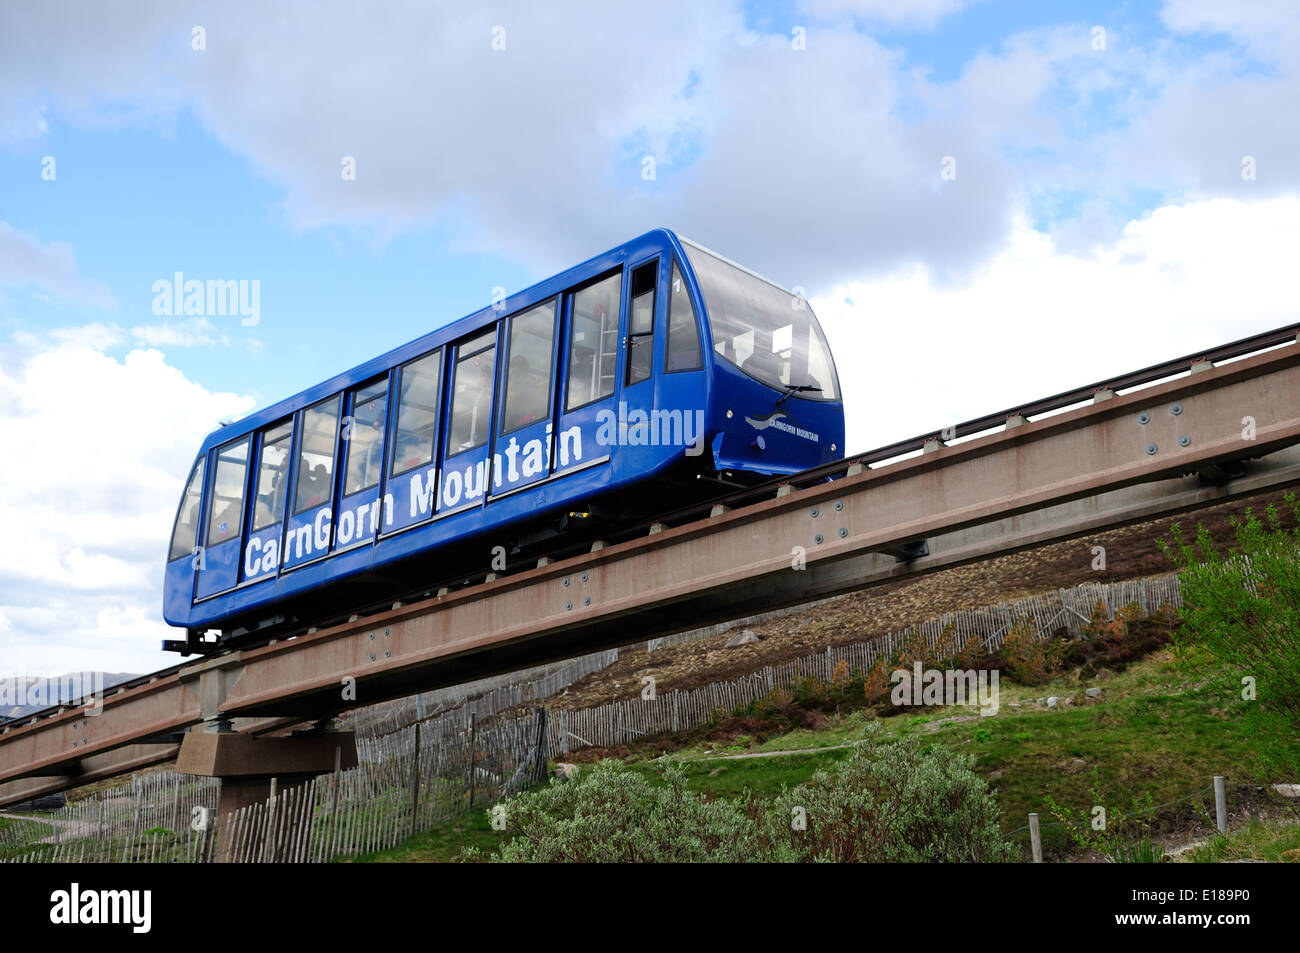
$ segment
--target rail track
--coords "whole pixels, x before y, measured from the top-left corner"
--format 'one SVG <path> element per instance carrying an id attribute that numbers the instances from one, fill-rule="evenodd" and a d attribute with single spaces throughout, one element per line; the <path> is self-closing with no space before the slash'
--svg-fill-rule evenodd
<path id="1" fill-rule="evenodd" d="M 363 671 L 377 690 L 364 704 L 469 677 L 485 664 L 505 671 L 519 664 L 638 639 L 658 625 L 669 631 L 684 608 L 698 613 L 687 621 L 721 617 L 776 577 L 778 555 L 745 555 L 748 523 L 801 540 L 821 501 L 836 508 L 839 540 L 815 535 L 816 572 L 780 584 L 770 597 L 787 605 L 904 574 L 982 558 L 1001 540 L 1020 548 L 1039 540 L 1224 498 L 1213 489 L 1235 483 L 1252 493 L 1243 463 L 1300 444 L 1300 328 L 1294 325 L 1237 340 L 893 443 L 791 476 L 724 491 L 715 499 L 624 527 L 594 546 L 587 540 L 550 551 L 544 565 L 522 564 L 503 574 L 486 567 L 434 581 L 413 592 L 255 644 L 240 644 L 199 664 L 239 670 L 244 682 L 220 701 L 223 717 L 238 717 L 254 733 L 329 716 L 347 706 L 324 703 L 324 690 L 340 671 Z M 216 710 L 175 689 L 197 677 L 194 663 L 185 662 L 117 684 L 105 694 L 106 715 L 148 695 L 166 700 L 111 730 L 90 732 L 82 710 L 57 705 L 0 726 L 0 804 L 12 803 L 4 782 L 63 770 L 84 780 L 122 773 L 139 758 L 89 771 L 75 769 L 87 757 L 152 740 L 170 740 Z M 1091 473 L 1070 474 L 1058 458 L 1062 453 L 1084 459 L 1082 444 L 1111 447 L 1130 411 L 1146 403 L 1169 405 L 1179 428 L 1207 422 L 1206 435 L 1171 447 L 1165 432 L 1142 453 L 1118 448 Z M 1110 510 L 1050 528 L 1033 527 L 959 546 L 956 533 L 971 527 L 1007 523 L 1078 500 L 1164 480 L 1160 494 L 1114 500 Z M 1247 446 L 1229 440 L 1245 394 L 1261 406 L 1260 440 Z M 702 550 L 691 581 L 654 558 L 656 548 L 685 553 Z M 1300 481 L 1300 473 L 1288 458 L 1260 478 L 1272 487 Z M 924 509 L 913 509 L 895 489 L 910 480 L 933 497 Z M 623 564 L 655 579 L 636 603 Z M 285 677 L 286 665 L 311 658 L 311 677 Z M 551 585 L 562 582 L 559 599 L 584 594 L 585 604 L 552 605 Z M 1146 428 L 1175 426 L 1146 412 L 1132 415 Z M 46 725 L 61 737 L 53 747 L 33 741 Z M 464 635 L 465 622 L 486 620 L 493 632 Z M 933 557 L 924 544 L 937 537 L 955 543 Z M 1185 473 L 1198 473 L 1201 489 L 1174 482 Z M 380 629 L 388 642 L 381 662 L 374 642 Z M 1004 493 L 992 481 L 1020 485 L 1021 493 Z M 571 574 L 581 571 L 582 584 L 569 593 Z M 972 474 L 989 484 L 972 493 Z M 536 647 L 549 632 L 553 649 Z M 894 519 L 887 530 L 880 527 L 882 513 Z M 258 677 L 246 678 L 246 665 L 255 665 Z M 601 591 L 587 581 L 599 571 Z M 1221 406 L 1230 391 L 1238 406 Z"/>

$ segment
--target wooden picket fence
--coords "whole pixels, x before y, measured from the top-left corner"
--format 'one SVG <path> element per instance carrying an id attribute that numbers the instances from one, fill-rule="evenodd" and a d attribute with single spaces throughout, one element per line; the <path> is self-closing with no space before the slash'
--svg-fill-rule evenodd
<path id="1" fill-rule="evenodd" d="M 1154 577 L 1115 583 L 1088 583 L 1053 593 L 1030 596 L 1001 605 L 953 612 L 869 641 L 835 647 L 779 665 L 767 666 L 744 677 L 684 691 L 655 691 L 652 697 L 637 697 L 582 710 L 551 712 L 551 739 L 548 757 L 555 758 L 582 747 L 619 745 L 650 735 L 708 724 L 718 709 L 729 711 L 744 707 L 779 686 L 787 688 L 811 676 L 830 681 L 837 663 L 843 660 L 851 671 L 867 672 L 880 656 L 888 658 L 920 633 L 928 647 L 936 649 L 951 625 L 948 641 L 960 652 L 974 636 L 982 638 L 988 650 L 1000 650 L 1009 631 L 1021 619 L 1032 621 L 1040 638 L 1063 634 L 1079 638 L 1099 603 L 1110 620 L 1118 609 L 1135 604 L 1147 615 L 1166 604 L 1176 611 L 1182 604 L 1177 573 Z"/>
<path id="2" fill-rule="evenodd" d="M 541 710 L 512 712 L 481 726 L 471 719 L 467 732 L 424 743 L 419 724 L 380 736 L 358 738 L 358 765 L 281 790 L 273 783 L 273 797 L 222 817 L 215 816 L 220 781 L 160 771 L 134 777 L 131 785 L 110 790 L 41 816 L 12 820 L 0 828 L 0 862 L 318 862 L 384 850 L 455 815 L 490 804 L 545 776 L 547 711 Z"/>
<path id="3" fill-rule="evenodd" d="M 276 791 L 268 801 L 216 818 L 220 781 L 159 771 L 133 776 L 130 783 L 102 791 L 53 812 L 0 822 L 0 862 L 320 862 L 387 849 L 456 815 L 492 804 L 545 777 L 547 761 L 586 746 L 609 746 L 708 723 L 719 709 L 740 709 L 779 686 L 787 688 L 811 676 L 830 681 L 838 662 L 863 672 L 920 635 L 933 650 L 945 639 L 959 651 L 976 635 L 995 651 L 1018 620 L 1031 620 L 1040 636 L 1081 636 L 1099 603 L 1109 619 L 1118 609 L 1135 604 L 1147 615 L 1165 604 L 1176 610 L 1182 605 L 1178 576 L 1167 575 L 1119 583 L 1087 584 L 980 609 L 960 610 L 872 640 L 837 647 L 694 690 L 662 692 L 576 711 L 520 709 L 617 660 L 617 650 L 592 654 L 563 664 L 485 680 L 364 712 L 348 726 L 356 731 L 359 765 Z M 713 626 L 686 634 L 698 638 L 728 629 Z"/>

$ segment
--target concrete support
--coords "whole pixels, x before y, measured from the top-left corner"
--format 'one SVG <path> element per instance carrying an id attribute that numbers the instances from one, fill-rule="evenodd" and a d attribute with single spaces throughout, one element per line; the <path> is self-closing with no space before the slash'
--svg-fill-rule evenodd
<path id="1" fill-rule="evenodd" d="M 1215 366 L 1212 361 L 1205 358 L 1195 362 L 1190 365 L 1190 374 L 1194 375 L 1212 370 Z"/>
<path id="2" fill-rule="evenodd" d="M 323 731 L 309 732 L 283 737 L 258 737 L 230 732 L 191 731 L 185 735 L 176 764 L 177 773 L 220 778 L 222 783 L 217 812 L 218 841 L 215 856 L 222 863 L 231 859 L 231 818 L 239 810 L 257 804 L 265 804 L 272 796 L 273 784 L 277 798 L 321 774 L 333 771 L 336 765 L 345 770 L 358 765 L 354 732 Z M 286 843 L 293 843 L 292 836 L 281 838 Z M 280 823 L 291 823 L 293 819 L 287 818 Z"/>
<path id="3" fill-rule="evenodd" d="M 944 441 L 937 437 L 933 437 L 925 441 L 922 449 L 924 454 L 935 452 L 946 446 Z"/>
<path id="4" fill-rule="evenodd" d="M 1093 402 L 1098 403 L 1115 398 L 1115 392 L 1108 387 L 1104 387 L 1095 391 L 1093 395 Z"/>
<path id="5" fill-rule="evenodd" d="M 1007 417 L 1005 423 L 1005 427 L 1008 429 L 1024 425 L 1024 424 L 1028 423 L 1028 419 L 1018 412 Z"/>

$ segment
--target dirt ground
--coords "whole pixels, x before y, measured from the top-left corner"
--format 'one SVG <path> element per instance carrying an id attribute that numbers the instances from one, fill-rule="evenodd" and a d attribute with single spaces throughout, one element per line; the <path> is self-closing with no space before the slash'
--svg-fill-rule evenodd
<path id="1" fill-rule="evenodd" d="M 761 641 L 729 649 L 723 645 L 739 628 L 724 634 L 654 650 L 622 650 L 617 664 L 583 678 L 549 701 L 552 708 L 572 710 L 639 696 L 641 675 L 654 676 L 659 692 L 690 689 L 712 682 L 729 679 L 837 645 L 859 642 L 962 608 L 976 608 L 1089 581 L 1112 582 L 1169 572 L 1173 567 L 1157 547 L 1157 540 L 1169 538 L 1170 524 L 1179 522 L 1194 535 L 1196 524 L 1207 526 L 1221 546 L 1232 542 L 1230 518 L 1240 516 L 1248 505 L 1260 512 L 1270 503 L 1281 505 L 1284 490 L 1229 501 L 1188 514 L 1151 521 L 883 585 L 783 617 L 747 626 Z M 1092 570 L 1094 545 L 1106 549 L 1106 570 Z"/>

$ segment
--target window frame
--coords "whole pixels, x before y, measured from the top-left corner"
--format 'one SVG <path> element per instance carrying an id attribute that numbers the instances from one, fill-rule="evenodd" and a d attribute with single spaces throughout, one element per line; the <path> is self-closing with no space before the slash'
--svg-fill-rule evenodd
<path id="1" fill-rule="evenodd" d="M 389 370 L 381 374 L 346 390 L 346 408 L 348 412 L 344 415 L 345 427 L 350 428 L 356 424 L 356 410 L 358 399 L 364 391 L 383 385 L 382 397 L 369 398 L 373 400 L 383 399 L 384 404 L 378 416 L 380 422 L 379 433 L 380 448 L 374 481 L 352 490 L 348 489 L 349 471 L 353 458 L 352 451 L 355 445 L 351 431 L 345 440 L 341 430 L 336 435 L 336 442 L 346 447 L 346 453 L 341 453 L 341 473 L 336 473 L 340 500 L 380 487 L 383 480 L 383 464 L 385 459 L 392 388 Z"/>
<path id="2" fill-rule="evenodd" d="M 450 366 L 452 372 L 447 384 L 446 428 L 443 460 L 479 450 L 492 443 L 493 437 L 493 424 L 496 412 L 497 374 L 500 357 L 501 320 L 497 320 L 488 327 L 479 329 L 463 340 L 454 344 L 455 354 Z M 456 394 L 461 363 L 492 349 L 491 376 L 488 389 L 489 404 L 484 437 L 482 441 L 471 446 L 453 449 L 452 438 L 455 432 Z M 491 342 L 470 351 L 464 351 L 465 346 L 479 339 L 490 337 Z"/>
<path id="3" fill-rule="evenodd" d="M 445 381 L 446 347 L 440 346 L 431 351 L 407 361 L 397 366 L 392 392 L 396 397 L 392 407 L 392 440 L 388 452 L 389 464 L 387 477 L 391 479 L 437 462 L 438 458 L 439 440 L 442 435 L 443 394 Z M 401 415 L 403 404 L 401 393 L 403 376 L 406 370 L 413 365 L 432 358 L 437 369 L 437 380 L 435 386 L 435 404 L 433 409 L 434 431 L 431 437 L 428 460 L 408 466 L 399 466 L 395 459 L 401 431 Z"/>
<path id="4" fill-rule="evenodd" d="M 496 438 L 504 437 L 552 417 L 554 412 L 554 395 L 556 384 L 557 349 L 561 338 L 562 304 L 561 295 L 557 293 L 515 313 L 505 319 L 505 346 L 501 359 L 502 377 L 500 389 L 501 399 L 498 413 Z M 547 410 L 550 414 L 508 430 L 506 428 L 506 419 L 509 405 L 510 365 L 514 343 L 514 321 L 548 305 L 552 306 L 551 344 L 547 368 Z"/>
<path id="5" fill-rule="evenodd" d="M 660 275 L 662 267 L 662 257 L 657 255 L 652 258 L 629 268 L 629 275 L 627 307 L 627 332 L 623 339 L 624 353 L 624 374 L 623 387 L 635 386 L 653 379 L 655 375 L 655 345 L 657 334 L 656 324 Z M 645 376 L 636 380 L 632 379 L 634 344 L 637 339 L 649 337 L 650 350 Z M 636 333 L 633 328 L 633 311 L 636 300 L 647 294 L 651 295 L 650 318 L 650 330 Z M 644 291 L 639 295 L 633 295 L 637 273 L 649 268 L 653 268 L 653 279 L 648 291 Z"/>
<path id="6" fill-rule="evenodd" d="M 199 539 L 205 522 L 204 517 L 205 486 L 208 454 L 204 453 L 196 459 L 184 483 L 182 495 L 173 526 L 173 531 L 169 543 L 168 563 L 187 557 L 194 557 L 199 547 Z M 185 552 L 177 553 L 176 548 L 177 533 L 180 528 L 182 514 L 189 497 L 192 486 L 197 477 L 199 481 L 198 492 L 198 503 L 193 530 L 193 539 Z"/>
<path id="7" fill-rule="evenodd" d="M 287 441 L 286 459 L 288 464 L 282 478 L 286 483 L 291 485 L 293 481 L 292 470 L 294 459 L 296 428 L 296 418 L 292 416 L 260 429 L 257 433 L 258 441 L 256 465 L 253 469 L 252 492 L 254 503 L 249 522 L 249 532 L 254 533 L 273 527 L 284 522 L 288 511 L 288 502 L 289 488 L 285 487 L 284 506 L 278 518 L 261 526 L 257 525 L 256 499 L 260 496 L 260 488 L 268 436 L 273 431 L 285 426 L 289 428 L 287 436 L 279 438 L 276 443 Z"/>
<path id="8" fill-rule="evenodd" d="M 790 396 L 813 402 L 835 403 L 843 399 L 833 354 L 819 322 L 807 300 L 723 256 L 690 242 L 685 242 L 686 255 L 699 288 L 709 326 L 712 351 L 755 381 L 778 392 L 794 386 L 779 379 L 769 380 L 742 365 L 756 354 L 763 356 L 776 355 L 775 351 L 761 352 L 758 347 L 764 333 L 770 335 L 785 324 L 772 326 L 778 314 L 789 303 L 798 312 L 807 312 L 807 318 L 802 323 L 810 341 L 816 339 L 828 357 L 834 394 L 829 396 L 824 385 L 820 391 L 792 392 Z M 744 361 L 739 361 L 718 348 L 751 334 L 754 344 Z M 744 330 L 739 334 L 719 336 L 718 331 L 726 321 Z M 750 292 L 760 285 L 771 308 L 759 307 L 763 302 Z M 715 314 L 714 304 L 724 305 L 743 301 L 746 310 L 718 307 Z M 803 373 L 808 374 L 807 359 L 812 347 L 805 347 Z M 790 372 L 792 382 L 794 369 L 791 365 Z M 729 281 L 735 288 L 726 287 Z"/>
<path id="9" fill-rule="evenodd" d="M 300 435 L 296 445 L 293 506 L 289 513 L 290 517 L 297 517 L 311 510 L 324 505 L 333 506 L 339 466 L 340 422 L 344 405 L 344 391 L 340 391 L 321 399 L 299 411 L 297 428 Z M 328 493 L 325 499 L 299 507 L 299 494 L 301 481 L 305 473 L 301 464 L 307 432 L 305 425 L 306 415 L 332 401 L 337 401 L 334 417 L 334 433 L 331 441 L 332 455 L 329 475 L 327 479 Z"/>
<path id="10" fill-rule="evenodd" d="M 249 475 L 252 468 L 252 442 L 253 434 L 247 433 L 213 449 L 212 479 L 206 494 L 207 504 L 205 513 L 207 526 L 203 535 L 205 549 L 211 550 L 215 547 L 243 539 L 244 533 L 244 525 L 248 510 L 249 482 Z M 239 511 L 230 522 L 234 523 L 234 535 L 212 542 L 212 532 L 216 527 L 214 521 L 217 515 L 215 507 L 219 473 L 223 453 L 241 444 L 245 445 L 246 457 L 243 463 L 244 470 Z"/>
<path id="11" fill-rule="evenodd" d="M 567 304 L 566 352 L 564 362 L 565 377 L 564 386 L 565 390 L 563 415 L 567 415 L 614 396 L 618 393 L 620 375 L 616 372 L 614 376 L 614 386 L 608 394 L 598 396 L 576 405 L 570 405 L 570 386 L 572 382 L 572 365 L 574 337 L 573 326 L 576 316 L 576 298 L 581 292 L 617 276 L 620 280 L 618 297 L 619 305 L 619 315 L 616 330 L 616 338 L 623 327 L 623 310 L 622 305 L 626 283 L 626 267 L 620 266 L 572 287 L 564 292 Z M 621 340 L 615 350 L 616 369 L 619 366 L 617 348 L 621 346 Z"/>
<path id="12" fill-rule="evenodd" d="M 666 318 L 664 360 L 664 374 L 697 372 L 704 369 L 704 341 L 701 332 L 700 313 L 692 296 L 691 289 L 677 256 L 673 255 L 669 274 L 668 295 Z M 673 288 L 674 278 L 681 281 L 687 304 L 690 308 L 691 323 L 693 327 L 696 346 L 696 363 L 692 367 L 670 368 L 669 362 L 672 351 L 672 338 L 673 326 L 672 322 Z"/>

